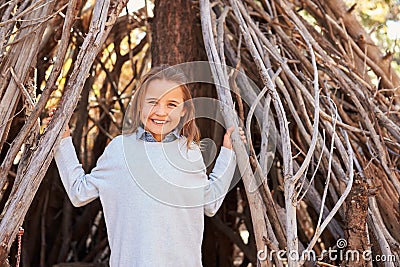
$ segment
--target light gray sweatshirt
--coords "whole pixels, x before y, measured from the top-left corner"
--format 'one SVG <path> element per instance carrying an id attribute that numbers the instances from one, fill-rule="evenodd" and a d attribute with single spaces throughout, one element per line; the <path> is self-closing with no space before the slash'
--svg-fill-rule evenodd
<path id="1" fill-rule="evenodd" d="M 103 207 L 111 253 L 110 260 L 110 267 L 201 266 L 201 248 L 204 226 L 204 215 L 213 216 L 219 208 L 232 180 L 236 164 L 236 156 L 232 150 L 222 147 L 212 173 L 207 177 L 200 149 L 195 144 L 187 151 L 184 136 L 169 143 L 155 142 L 147 142 L 137 139 L 135 135 L 115 137 L 107 147 L 90 174 L 85 174 L 77 158 L 71 137 L 64 138 L 56 151 L 55 158 L 61 178 L 70 199 L 75 206 L 82 206 L 99 197 Z"/>

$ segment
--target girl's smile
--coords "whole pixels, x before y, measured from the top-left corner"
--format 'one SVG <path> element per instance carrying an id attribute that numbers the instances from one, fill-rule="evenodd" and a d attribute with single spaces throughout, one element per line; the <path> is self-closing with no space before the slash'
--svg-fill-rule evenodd
<path id="1" fill-rule="evenodd" d="M 150 82 L 147 87 L 143 102 L 143 106 L 141 114 L 141 121 L 143 124 L 146 131 L 150 132 L 157 141 L 162 141 L 165 135 L 166 135 L 172 131 L 178 126 L 181 119 L 185 114 L 186 110 L 184 106 L 184 96 L 181 87 L 175 82 L 157 79 Z"/>

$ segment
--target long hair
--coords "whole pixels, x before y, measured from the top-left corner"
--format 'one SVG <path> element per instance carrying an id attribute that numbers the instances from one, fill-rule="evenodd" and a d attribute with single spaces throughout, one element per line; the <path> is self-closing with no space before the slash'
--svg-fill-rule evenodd
<path id="1" fill-rule="evenodd" d="M 176 67 L 172 67 L 168 65 L 162 65 L 160 66 L 154 67 L 147 73 L 143 76 L 133 96 L 130 110 L 132 118 L 124 127 L 124 134 L 132 134 L 137 130 L 139 126 L 142 126 L 141 118 L 141 114 L 143 107 L 144 98 L 149 84 L 151 81 L 160 80 L 170 81 L 178 84 L 183 94 L 184 105 L 186 112 L 184 116 L 180 120 L 178 127 L 181 135 L 186 137 L 187 146 L 188 150 L 193 142 L 199 145 L 200 141 L 200 133 L 195 121 L 195 110 L 190 91 L 187 85 L 188 82 L 185 74 Z"/>

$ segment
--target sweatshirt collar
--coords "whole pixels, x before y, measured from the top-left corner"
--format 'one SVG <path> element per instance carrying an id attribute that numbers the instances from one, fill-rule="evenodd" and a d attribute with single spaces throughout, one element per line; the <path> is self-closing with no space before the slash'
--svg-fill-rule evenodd
<path id="1" fill-rule="evenodd" d="M 146 142 L 157 142 L 157 141 L 151 133 L 147 131 L 141 126 L 139 126 L 136 132 L 136 136 L 137 138 Z M 175 129 L 166 135 L 161 142 L 171 142 L 179 138 L 180 137 L 179 132 L 179 131 L 176 127 Z"/>

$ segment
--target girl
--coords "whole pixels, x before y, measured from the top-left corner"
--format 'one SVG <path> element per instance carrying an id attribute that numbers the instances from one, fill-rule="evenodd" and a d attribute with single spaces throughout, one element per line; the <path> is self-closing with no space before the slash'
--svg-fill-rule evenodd
<path id="1" fill-rule="evenodd" d="M 213 216 L 219 208 L 232 180 L 236 164 L 236 158 L 232 148 L 230 136 L 234 128 L 229 128 L 224 136 L 223 145 L 212 173 L 207 177 L 199 146 L 199 131 L 194 120 L 194 107 L 184 74 L 174 68 L 163 66 L 154 68 L 145 75 L 133 98 L 130 108 L 132 117 L 125 120 L 124 134 L 113 139 L 107 147 L 90 174 L 85 174 L 77 158 L 68 127 L 55 154 L 55 159 L 64 185 L 68 195 L 74 206 L 82 206 L 99 197 L 103 208 L 111 253 L 110 258 L 110 267 L 183 266 L 201 266 L 201 247 L 204 225 L 204 215 Z M 245 142 L 244 132 L 239 128 L 241 139 Z"/>

